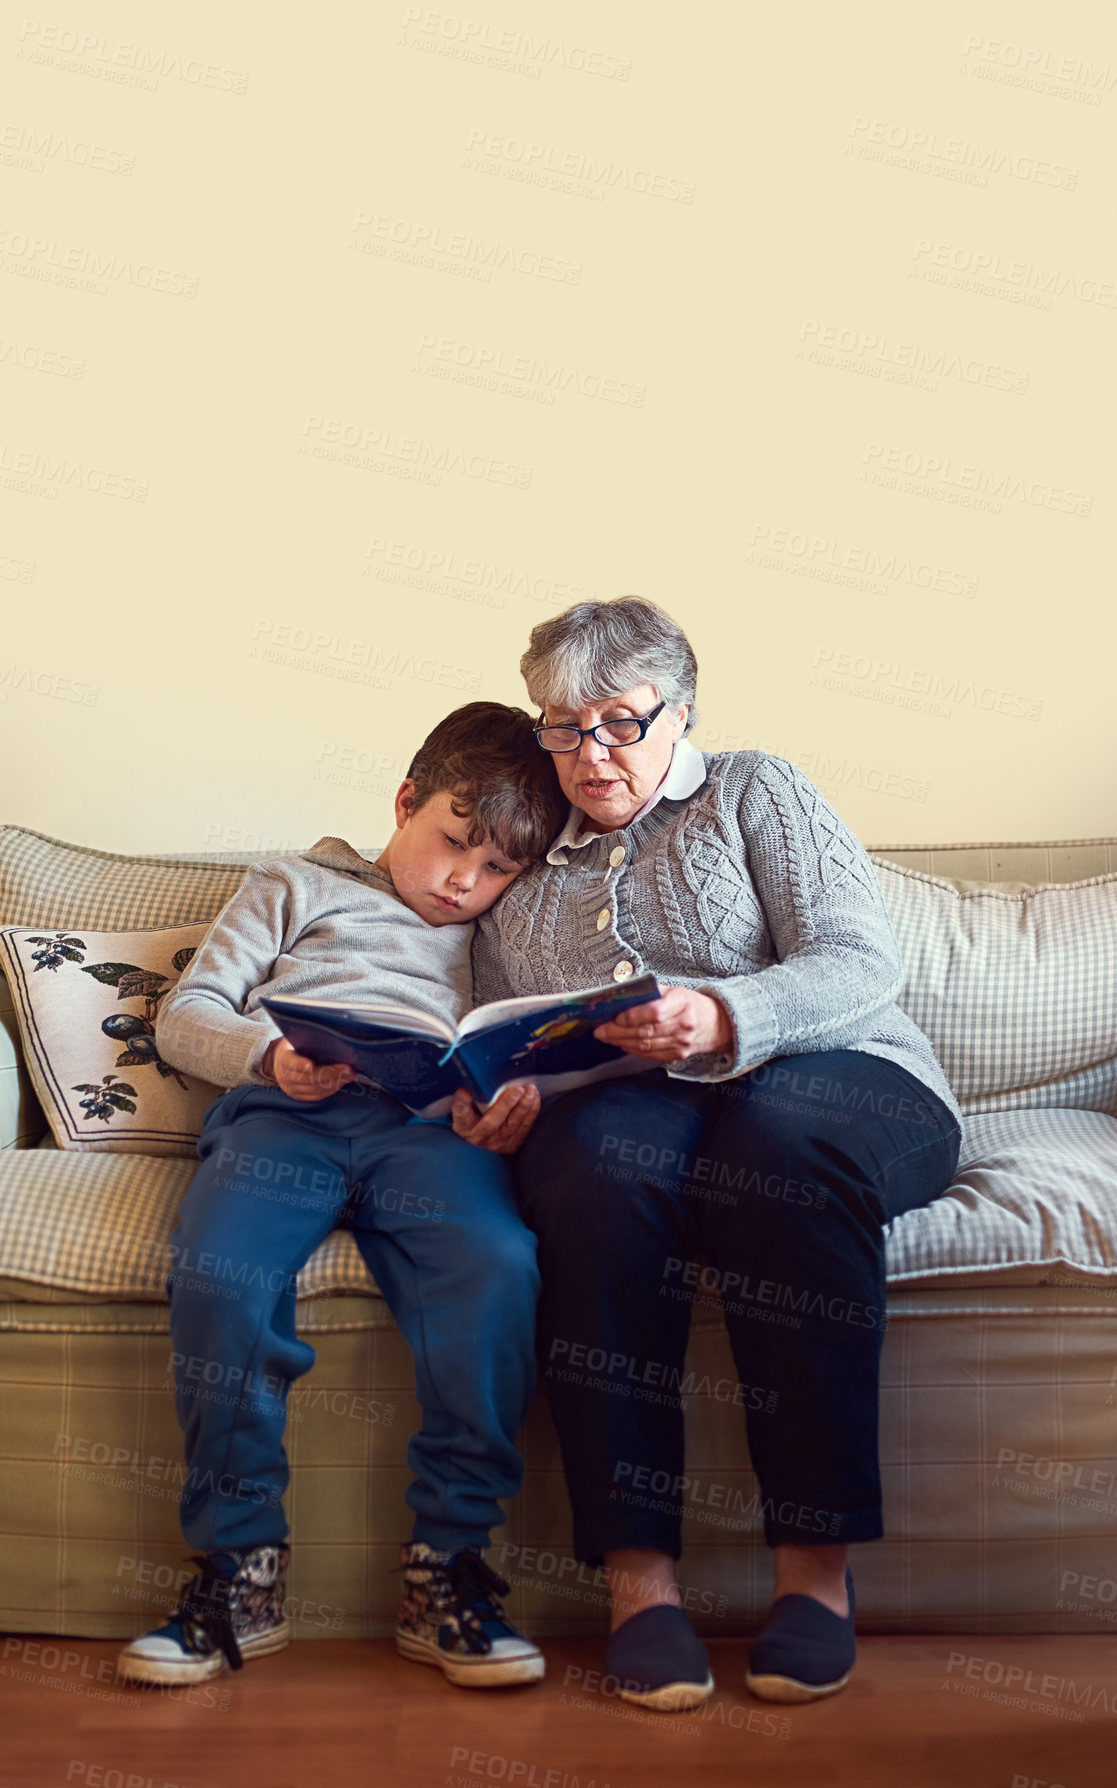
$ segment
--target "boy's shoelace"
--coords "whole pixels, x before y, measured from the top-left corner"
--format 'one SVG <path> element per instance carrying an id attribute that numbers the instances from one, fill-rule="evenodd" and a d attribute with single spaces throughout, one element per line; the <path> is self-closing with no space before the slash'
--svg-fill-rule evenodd
<path id="1" fill-rule="evenodd" d="M 433 1600 L 439 1608 L 454 1616 L 462 1639 L 471 1652 L 488 1653 L 499 1634 L 485 1628 L 497 1628 L 507 1632 L 507 1622 L 498 1598 L 508 1594 L 510 1587 L 486 1562 L 478 1551 L 465 1549 L 446 1561 L 433 1560 L 416 1567 L 427 1572 Z"/>
<path id="2" fill-rule="evenodd" d="M 233 1628 L 233 1597 L 236 1578 L 221 1575 L 212 1556 L 194 1556 L 192 1561 L 199 1566 L 199 1573 L 183 1586 L 174 1619 L 180 1622 L 186 1641 L 196 1649 L 198 1631 L 223 1653 L 233 1670 L 243 1668 L 243 1660 Z"/>

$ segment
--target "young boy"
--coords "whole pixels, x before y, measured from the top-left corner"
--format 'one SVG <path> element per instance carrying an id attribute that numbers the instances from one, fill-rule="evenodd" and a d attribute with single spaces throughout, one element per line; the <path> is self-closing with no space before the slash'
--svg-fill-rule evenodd
<path id="1" fill-rule="evenodd" d="M 215 922 L 158 1016 L 156 1046 L 168 1063 L 229 1089 L 208 1108 L 198 1148 L 201 1163 L 179 1213 L 168 1286 L 178 1414 L 189 1466 L 179 1513 L 199 1566 L 168 1623 L 124 1648 L 118 1671 L 131 1682 L 191 1683 L 285 1646 L 286 1523 L 281 1502 L 289 1474 L 283 1443 L 288 1385 L 314 1363 L 314 1349 L 295 1334 L 295 1274 L 336 1226 L 349 1227 L 413 1354 L 423 1423 L 409 1445 L 413 1541 L 402 1548 L 404 1587 L 396 1644 L 405 1657 L 439 1666 L 452 1683 L 483 1687 L 540 1680 L 545 1667 L 539 1650 L 506 1623 L 498 1597 L 508 1591 L 481 1556 L 524 1471 L 514 1443 L 534 1390 L 535 1239 L 521 1221 L 505 1162 L 455 1135 L 448 1124 L 422 1122 L 386 1092 L 356 1082 L 349 1066 L 316 1066 L 296 1053 L 258 1002 L 271 993 L 392 1000 L 456 1022 L 472 1005 L 471 924 L 559 832 L 567 805 L 524 712 L 480 701 L 449 714 L 422 744 L 395 799 L 396 833 L 374 864 L 339 839 L 325 838 L 304 854 L 255 865 Z"/>

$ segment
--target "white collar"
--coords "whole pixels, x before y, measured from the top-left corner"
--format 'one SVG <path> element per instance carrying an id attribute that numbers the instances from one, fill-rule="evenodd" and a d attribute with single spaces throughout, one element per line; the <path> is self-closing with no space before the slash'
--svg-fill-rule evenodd
<path id="1" fill-rule="evenodd" d="M 665 776 L 643 807 L 626 824 L 630 826 L 647 815 L 663 798 L 682 800 L 693 794 L 704 782 L 706 773 L 703 754 L 684 737 L 675 742 L 670 763 Z M 564 866 L 568 860 L 566 852 L 584 847 L 603 835 L 590 830 L 578 835 L 584 816 L 583 810 L 571 805 L 564 827 L 547 853 L 545 861 L 556 866 Z"/>

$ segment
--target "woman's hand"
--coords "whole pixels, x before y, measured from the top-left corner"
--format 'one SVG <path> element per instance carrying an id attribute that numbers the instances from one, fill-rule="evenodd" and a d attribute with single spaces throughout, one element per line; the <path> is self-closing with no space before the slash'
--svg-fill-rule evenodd
<path id="1" fill-rule="evenodd" d="M 454 1094 L 451 1111 L 454 1132 L 474 1144 L 501 1154 L 515 1153 L 525 1139 L 540 1109 L 540 1097 L 538 1089 L 533 1083 L 505 1088 L 488 1108 L 478 1107 L 466 1089 L 461 1088 Z"/>
<path id="2" fill-rule="evenodd" d="M 733 1048 L 734 1032 L 728 1012 L 715 998 L 696 991 L 677 987 L 667 987 L 659 999 L 624 1011 L 614 1020 L 595 1029 L 594 1037 L 636 1055 L 665 1064 L 695 1055 L 726 1053 Z"/>
<path id="3" fill-rule="evenodd" d="M 331 1096 L 356 1077 L 353 1068 L 346 1064 L 319 1065 L 299 1053 L 286 1038 L 278 1038 L 270 1044 L 261 1064 L 263 1073 L 271 1078 L 289 1097 L 302 1102 L 315 1102 Z"/>

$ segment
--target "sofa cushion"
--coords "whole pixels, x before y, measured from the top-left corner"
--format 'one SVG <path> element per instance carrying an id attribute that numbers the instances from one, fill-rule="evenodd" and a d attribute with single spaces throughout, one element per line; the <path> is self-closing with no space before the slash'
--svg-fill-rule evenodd
<path id="1" fill-rule="evenodd" d="M 0 1159 L 0 1277 L 10 1298 L 17 1283 L 24 1298 L 35 1302 L 44 1289 L 61 1289 L 95 1299 L 130 1301 L 163 1301 L 177 1211 L 196 1170 L 197 1161 L 132 1154 L 114 1155 L 65 1152 L 52 1149 L 8 1150 Z M 299 1298 L 346 1293 L 379 1294 L 348 1230 L 337 1230 L 320 1245 L 297 1278 Z"/>
<path id="2" fill-rule="evenodd" d="M 247 863 L 263 853 L 247 853 L 235 862 L 228 854 L 219 860 L 125 855 L 69 844 L 15 825 L 0 826 L 0 925 L 19 925 L 50 930 L 80 926 L 113 929 L 168 926 L 212 919 L 240 885 Z M 47 1123 L 24 1069 L 15 1011 L 0 961 L 0 1150 L 30 1145 Z"/>
<path id="3" fill-rule="evenodd" d="M 1074 1107 L 1117 1114 L 1117 875 L 1109 874 L 1077 882 L 1026 887 L 1013 892 L 953 882 L 874 858 L 874 868 L 897 936 L 906 974 L 898 1002 L 927 1036 L 966 1115 L 1013 1108 Z"/>
<path id="4" fill-rule="evenodd" d="M 1117 1297 L 1117 1119 L 1098 1112 L 1066 1109 L 1015 1109 L 965 1118 L 958 1167 L 951 1188 L 936 1200 L 895 1220 L 887 1232 L 888 1280 L 892 1285 L 1093 1285 Z"/>
<path id="5" fill-rule="evenodd" d="M 1117 1121 L 1098 1113 L 1042 1110 L 992 1114 L 965 1121 L 959 1169 L 949 1190 L 930 1205 L 897 1219 L 886 1234 L 889 1284 L 1079 1284 L 1117 1290 Z M 18 1282 L 27 1301 L 43 1300 L 43 1291 L 64 1290 L 92 1299 L 162 1301 L 177 1210 L 196 1168 L 191 1161 L 129 1155 L 80 1154 L 41 1149 L 10 1151 L 0 1159 L 0 1281 L 11 1298 Z M 299 1297 L 378 1293 L 349 1230 L 335 1230 L 317 1249 L 298 1278 Z"/>
<path id="6" fill-rule="evenodd" d="M 65 929 L 154 929 L 201 922 L 203 930 L 238 888 L 249 865 L 277 855 L 276 850 L 143 856 L 126 855 L 70 844 L 13 824 L 0 826 L 0 926 L 22 926 L 38 932 Z M 31 1146 L 46 1127 L 46 1120 L 25 1069 L 15 1009 L 4 972 L 7 963 L 0 954 L 0 1149 Z M 362 847 L 361 854 L 372 860 L 380 854 L 380 847 Z M 194 1152 L 189 1138 L 183 1152 Z M 104 1147 L 118 1146 L 106 1138 Z"/>
<path id="7" fill-rule="evenodd" d="M 109 930 L 164 927 L 213 919 L 243 880 L 245 865 L 117 854 L 67 843 L 12 825 L 0 827 L 0 924 L 50 928 L 81 926 Z"/>
<path id="8" fill-rule="evenodd" d="M 221 1089 L 169 1066 L 157 1053 L 154 1037 L 158 1003 L 175 984 L 207 932 L 206 923 L 164 930 L 103 933 L 88 929 L 0 928 L 0 964 L 16 1005 L 27 1068 L 56 1142 L 60 1149 L 195 1156 L 205 1111 Z"/>

